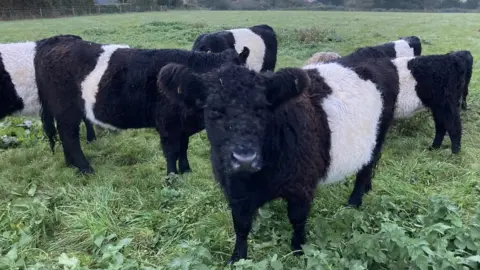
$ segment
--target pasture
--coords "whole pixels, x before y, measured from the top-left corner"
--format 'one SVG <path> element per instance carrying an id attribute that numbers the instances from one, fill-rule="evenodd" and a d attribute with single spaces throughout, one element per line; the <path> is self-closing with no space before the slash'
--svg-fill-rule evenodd
<path id="1" fill-rule="evenodd" d="M 249 261 L 237 262 L 236 269 L 466 269 L 478 269 L 480 265 L 480 210 L 478 206 L 480 191 L 480 30 L 478 14 L 368 13 L 350 12 L 260 11 L 236 12 L 198 11 L 182 12 L 171 11 L 164 13 L 147 13 L 4 22 L 0 23 L 0 43 L 40 39 L 57 34 L 76 34 L 87 40 L 103 43 L 118 43 L 140 48 L 191 48 L 194 39 L 203 32 L 267 23 L 276 30 L 279 42 L 277 69 L 290 66 L 299 67 L 316 51 L 336 51 L 345 56 L 355 48 L 394 40 L 401 36 L 416 35 L 422 39 L 423 55 L 466 49 L 471 51 L 475 61 L 468 99 L 469 110 L 462 112 L 463 129 L 462 150 L 458 156 L 451 154 L 448 136 L 440 150 L 428 151 L 434 132 L 434 124 L 429 112 L 423 112 L 410 119 L 396 122 L 388 134 L 373 182 L 373 191 L 367 194 L 359 211 L 344 206 L 353 187 L 352 183 L 319 187 L 307 225 L 307 244 L 304 257 L 294 257 L 290 252 L 291 228 L 287 218 L 285 202 L 276 201 L 265 206 L 260 211 L 249 239 Z M 93 176 L 78 176 L 75 169 L 66 167 L 61 147 L 58 143 L 52 156 L 38 119 L 9 117 L 0 123 L 0 269 L 223 269 L 232 249 L 235 238 L 230 212 L 223 194 L 212 178 L 209 157 L 209 144 L 204 131 L 191 137 L 188 154 L 193 173 L 166 177 L 166 165 L 160 149 L 158 133 L 153 129 L 131 130 L 112 132 L 97 128 L 97 140 L 90 144 L 85 143 L 85 129 L 82 123 L 81 140 L 83 150 L 97 173 Z M 18 142 L 7 141 L 13 135 L 17 136 Z M 24 120 L 33 121 L 30 127 L 24 126 Z"/>

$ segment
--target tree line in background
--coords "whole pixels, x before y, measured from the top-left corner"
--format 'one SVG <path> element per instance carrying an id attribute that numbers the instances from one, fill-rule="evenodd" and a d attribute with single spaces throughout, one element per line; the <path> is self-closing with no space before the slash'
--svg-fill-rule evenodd
<path id="1" fill-rule="evenodd" d="M 38 8 L 53 9 L 63 7 L 91 7 L 90 10 L 95 10 L 97 2 L 108 2 L 112 3 L 113 12 L 119 8 L 118 12 L 141 11 L 146 11 L 149 9 L 141 10 L 137 7 L 151 6 L 167 6 L 170 8 L 180 7 L 189 8 L 204 8 L 220 10 L 231 9 L 258 9 L 262 10 L 269 9 L 296 9 L 333 10 L 440 10 L 451 9 L 451 11 L 473 9 L 480 9 L 480 0 L 102 0 L 104 1 L 94 0 L 0 0 L 0 10 L 17 9 L 40 9 Z M 133 8 L 125 8 L 125 6 L 132 6 L 137 8 Z M 104 9 L 108 6 L 101 6 Z M 121 6 L 124 6 L 123 11 Z"/>
<path id="2" fill-rule="evenodd" d="M 228 9 L 232 8 L 257 9 L 282 8 L 299 8 L 323 10 L 409 10 L 443 10 L 450 9 L 453 11 L 457 10 L 480 9 L 480 0 L 232 0 L 192 0 L 197 1 L 199 6 L 217 9 Z M 159 0 L 162 1 L 170 1 L 168 0 Z"/>
<path id="3" fill-rule="evenodd" d="M 52 8 L 62 6 L 93 6 L 95 1 L 93 0 L 0 0 L 0 9 L 19 9 L 24 8 L 22 9 L 35 8 Z"/>

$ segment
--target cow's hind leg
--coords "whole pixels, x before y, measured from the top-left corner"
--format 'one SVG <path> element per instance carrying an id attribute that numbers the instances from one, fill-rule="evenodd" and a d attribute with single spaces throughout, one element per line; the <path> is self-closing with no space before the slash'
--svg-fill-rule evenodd
<path id="1" fill-rule="evenodd" d="M 450 111 L 449 112 L 445 114 L 444 123 L 445 123 L 445 127 L 449 135 L 451 142 L 451 149 L 452 153 L 456 154 L 460 152 L 461 148 L 462 127 L 459 109 L 457 106 L 452 106 Z"/>
<path id="2" fill-rule="evenodd" d="M 435 127 L 435 136 L 431 146 L 430 149 L 439 149 L 444 139 L 445 134 L 446 134 L 445 120 L 445 115 L 443 111 L 437 108 L 433 108 L 432 110 L 432 114 L 434 119 Z"/>
<path id="3" fill-rule="evenodd" d="M 371 181 L 373 165 L 373 161 L 372 161 L 361 169 L 357 174 L 355 182 L 355 185 L 353 190 L 348 201 L 348 204 L 357 208 L 361 206 L 362 204 L 363 197 L 366 192 L 367 187 L 370 185 L 371 188 Z"/>
<path id="4" fill-rule="evenodd" d="M 374 149 L 372 157 L 369 163 L 367 164 L 357 173 L 354 188 L 348 201 L 348 204 L 358 208 L 362 205 L 362 200 L 365 193 L 369 192 L 372 188 L 372 178 L 374 177 L 376 166 L 379 161 L 381 157 L 381 152 L 388 128 L 391 121 L 384 120 L 380 128 L 380 132 L 377 138 L 377 142 Z"/>
<path id="5" fill-rule="evenodd" d="M 179 173 L 181 174 L 189 172 L 191 172 L 191 170 L 188 159 L 187 154 L 188 149 L 189 137 L 188 135 L 184 134 L 180 139 L 180 151 L 179 155 L 178 160 Z"/>
<path id="6" fill-rule="evenodd" d="M 87 142 L 89 143 L 97 139 L 96 138 L 95 130 L 92 123 L 85 117 L 83 119 L 86 129 Z"/>
<path id="7" fill-rule="evenodd" d="M 61 142 L 64 150 L 65 160 L 68 165 L 76 167 L 80 173 L 85 174 L 90 174 L 95 173 L 93 169 L 90 165 L 83 152 L 81 148 L 79 132 L 80 132 L 80 124 L 82 119 L 81 115 L 77 114 L 70 115 L 69 114 L 65 114 L 57 118 L 57 127 Z M 68 118 L 64 115 L 69 115 Z"/>
<path id="8" fill-rule="evenodd" d="M 160 140 L 163 153 L 166 160 L 167 166 L 167 176 L 171 173 L 178 174 L 177 167 L 177 161 L 179 157 L 181 148 L 179 138 L 178 136 L 166 137 L 160 135 Z"/>

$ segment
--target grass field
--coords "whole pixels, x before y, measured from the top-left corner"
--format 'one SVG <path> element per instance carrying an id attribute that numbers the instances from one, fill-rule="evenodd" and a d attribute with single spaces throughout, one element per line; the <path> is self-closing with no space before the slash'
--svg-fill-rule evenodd
<path id="1" fill-rule="evenodd" d="M 131 130 L 115 133 L 97 130 L 98 140 L 86 146 L 84 128 L 82 124 L 82 146 L 97 174 L 87 177 L 78 177 L 74 169 L 65 166 L 61 145 L 57 145 L 55 155 L 50 153 L 37 118 L 30 129 L 19 125 L 26 119 L 9 117 L 0 126 L 0 136 L 16 134 L 19 144 L 3 144 L 0 155 L 0 269 L 222 269 L 232 250 L 235 238 L 229 209 L 221 191 L 212 178 L 208 156 L 209 145 L 204 132 L 191 137 L 189 153 L 193 173 L 179 177 L 165 177 L 166 165 L 159 147 L 159 138 L 154 130 Z M 457 156 L 451 154 L 448 136 L 439 151 L 428 151 L 434 132 L 433 120 L 427 112 L 405 121 L 397 121 L 389 133 L 373 184 L 373 191 L 367 195 L 360 210 L 343 207 L 354 185 L 320 186 L 308 223 L 306 257 L 295 257 L 290 254 L 289 245 L 291 230 L 286 213 L 286 204 L 281 201 L 272 202 L 262 209 L 249 238 L 249 260 L 238 263 L 237 269 L 465 269 L 480 269 L 480 217 L 477 212 L 480 190 L 480 65 L 477 60 L 470 86 L 469 111 L 462 112 L 463 128 L 462 152 Z M 286 11 L 242 12 L 198 12 L 147 13 L 8 22 L 0 22 L 0 43 L 33 40 L 56 34 L 77 34 L 88 40 L 106 43 L 122 43 L 141 48 L 190 48 L 197 35 L 206 31 L 265 23 L 275 28 L 279 37 L 278 67 L 299 66 L 314 52 L 326 50 L 347 54 L 357 47 L 385 42 L 402 36 L 417 35 L 423 40 L 423 54 L 445 53 L 451 50 L 468 49 L 480 60 L 480 14 L 367 13 Z"/>

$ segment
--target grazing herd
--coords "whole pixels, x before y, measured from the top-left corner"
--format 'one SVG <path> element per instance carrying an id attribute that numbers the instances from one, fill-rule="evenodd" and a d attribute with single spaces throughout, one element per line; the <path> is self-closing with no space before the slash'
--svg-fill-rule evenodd
<path id="1" fill-rule="evenodd" d="M 173 49 L 138 49 L 116 44 L 100 44 L 79 39 L 70 39 L 52 38 L 42 42 L 37 50 L 34 63 L 36 74 L 39 98 L 42 105 L 42 119 L 46 133 L 53 147 L 55 132 L 54 120 L 63 145 L 66 164 L 76 167 L 81 173 L 92 173 L 93 169 L 82 152 L 79 139 L 79 125 L 83 117 L 97 125 L 113 129 L 156 128 L 160 135 L 161 144 L 167 163 L 167 173 L 177 173 L 177 160 L 179 171 L 183 173 L 190 170 L 187 154 L 189 136 L 203 130 L 203 116 L 200 110 L 195 110 L 170 102 L 157 86 L 157 76 L 162 67 L 171 62 L 187 65 L 197 72 L 205 72 L 227 63 L 244 66 L 250 51 L 246 46 L 239 55 L 235 50 L 230 49 L 217 53 L 202 52 Z"/>
<path id="2" fill-rule="evenodd" d="M 40 115 L 52 152 L 58 130 L 66 163 L 82 173 L 95 173 L 80 147 L 79 128 L 81 122 L 85 122 L 88 142 L 96 139 L 92 124 L 113 129 L 157 128 L 167 165 L 167 173 L 184 173 L 191 170 L 187 156 L 189 137 L 205 129 L 210 145 L 210 156 L 214 177 L 223 190 L 231 209 L 236 238 L 231 263 L 247 257 L 247 241 L 255 214 L 262 205 L 277 198 L 287 200 L 289 220 L 293 228 L 291 247 L 299 255 L 306 240 L 306 223 L 317 185 L 337 183 L 356 173 L 355 185 L 347 203 L 355 207 L 361 206 L 363 196 L 372 189 L 372 179 L 387 134 L 394 119 L 410 117 L 422 110 L 431 110 L 435 126 L 435 135 L 431 148 L 439 148 L 448 132 L 452 153 L 460 152 L 462 131 L 460 109 L 467 109 L 466 99 L 473 66 L 473 56 L 466 50 L 434 55 L 423 55 L 420 38 L 412 36 L 374 46 L 359 48 L 344 57 L 332 52 L 320 52 L 313 55 L 303 67 L 275 69 L 277 58 L 277 36 L 269 25 L 256 25 L 251 27 L 201 34 L 195 41 L 191 50 L 173 49 L 138 49 L 120 44 L 98 44 L 74 35 L 59 35 L 33 42 L 0 44 L 0 119 L 8 115 Z"/>

